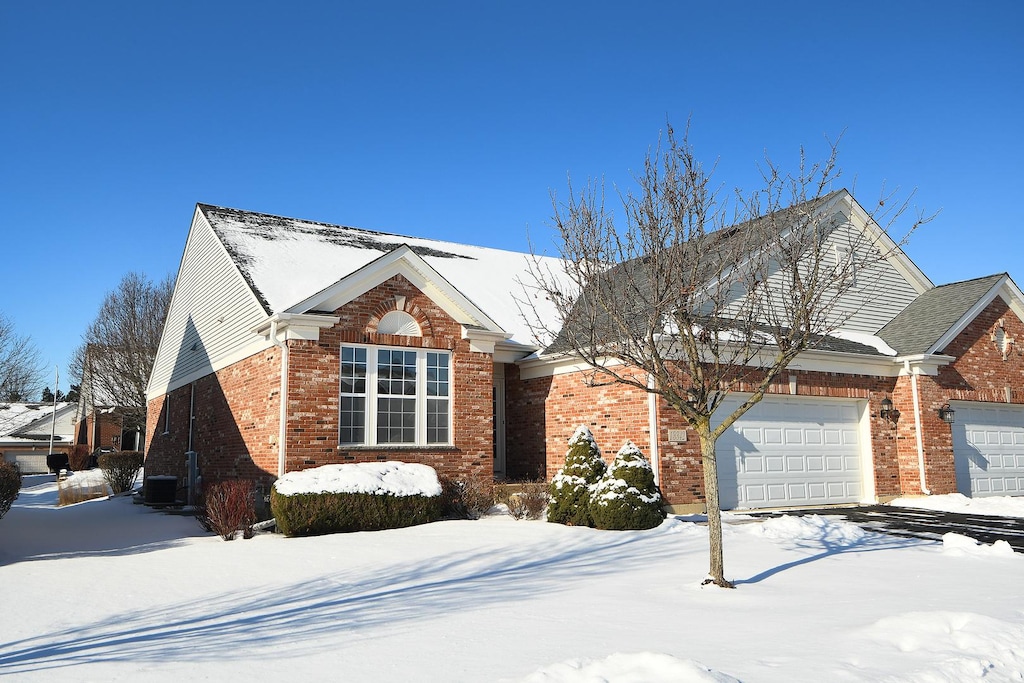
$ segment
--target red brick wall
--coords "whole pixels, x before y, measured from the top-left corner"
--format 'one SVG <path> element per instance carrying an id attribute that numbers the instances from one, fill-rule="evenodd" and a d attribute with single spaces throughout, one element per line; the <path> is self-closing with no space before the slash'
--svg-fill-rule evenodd
<path id="1" fill-rule="evenodd" d="M 461 338 L 461 326 L 404 278 L 398 275 L 335 312 L 342 320 L 331 329 L 321 330 L 320 341 L 289 340 L 288 415 L 286 470 L 297 470 L 332 463 L 396 460 L 427 463 L 448 476 L 493 476 L 493 366 L 492 355 L 470 351 L 469 343 Z M 343 342 L 429 348 L 451 351 L 453 445 L 440 447 L 387 447 L 338 449 L 340 346 Z M 196 381 L 193 448 L 200 456 L 204 480 L 240 477 L 276 478 L 278 467 L 280 349 L 273 348 Z M 190 387 L 185 386 L 171 393 L 170 431 L 164 433 L 164 396 L 154 399 L 149 405 L 147 473 L 185 475 L 184 454 L 188 447 Z M 424 337 L 377 334 L 377 324 L 385 312 L 396 309 L 396 297 L 405 297 L 404 309 L 420 323 Z"/>

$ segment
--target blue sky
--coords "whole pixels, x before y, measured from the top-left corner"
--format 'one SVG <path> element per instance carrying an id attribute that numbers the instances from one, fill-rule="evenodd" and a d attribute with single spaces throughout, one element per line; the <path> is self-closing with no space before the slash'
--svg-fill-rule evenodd
<path id="1" fill-rule="evenodd" d="M 877 199 L 881 186 L 916 189 L 914 205 L 941 215 L 913 236 L 906 252 L 938 284 L 1007 271 L 1024 285 L 1024 232 L 1020 227 L 1024 109 L 1024 3 L 1014 2 L 393 2 L 62 2 L 6 0 L 0 4 L 0 212 L 4 251 L 0 309 L 42 349 L 45 363 L 62 369 L 107 292 L 131 269 L 157 279 L 177 269 L 194 206 L 201 202 L 393 232 L 526 251 L 528 235 L 539 249 L 551 250 L 549 192 L 596 175 L 624 185 L 669 119 L 679 128 L 692 118 L 691 141 L 724 187 L 754 188 L 764 154 L 792 169 L 802 144 L 814 159 L 826 154 L 826 137 L 840 136 L 845 182 L 866 205 Z"/>

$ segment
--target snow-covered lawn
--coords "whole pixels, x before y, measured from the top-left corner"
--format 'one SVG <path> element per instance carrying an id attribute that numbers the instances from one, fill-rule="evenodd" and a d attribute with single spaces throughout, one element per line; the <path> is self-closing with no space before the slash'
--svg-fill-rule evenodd
<path id="1" fill-rule="evenodd" d="M 56 485 L 31 477 L 12 510 L 0 522 L 0 672 L 21 680 L 146 680 L 549 681 L 1019 681 L 1024 674 L 1024 557 L 1001 546 L 979 546 L 952 536 L 942 543 L 887 537 L 823 517 L 753 520 L 728 514 L 725 534 L 727 575 L 739 585 L 735 591 L 700 586 L 707 564 L 705 527 L 677 517 L 645 532 L 606 532 L 493 516 L 476 521 L 449 521 L 398 530 L 291 539 L 268 534 L 228 543 L 202 531 L 192 518 L 156 513 L 119 496 L 56 509 Z"/>

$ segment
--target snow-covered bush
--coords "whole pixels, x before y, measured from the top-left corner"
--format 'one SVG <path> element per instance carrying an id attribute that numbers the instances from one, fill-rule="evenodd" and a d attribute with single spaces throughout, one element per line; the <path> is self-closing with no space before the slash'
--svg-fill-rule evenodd
<path id="1" fill-rule="evenodd" d="M 228 541 L 234 539 L 237 531 L 242 531 L 244 538 L 251 538 L 253 534 L 252 526 L 256 521 L 255 496 L 255 483 L 249 480 L 227 480 L 203 486 L 202 503 L 197 513 L 197 519 L 204 528 L 219 535 L 222 539 Z"/>
<path id="2" fill-rule="evenodd" d="M 10 509 L 14 501 L 19 495 L 21 483 L 20 471 L 17 465 L 0 459 L 0 518 L 2 518 Z"/>
<path id="3" fill-rule="evenodd" d="M 461 478 L 453 478 L 445 477 L 441 478 L 442 492 L 442 512 L 444 516 L 468 519 L 477 519 L 487 513 L 494 504 L 494 486 L 492 480 L 478 476 L 470 476 Z"/>
<path id="4" fill-rule="evenodd" d="M 590 511 L 595 527 L 608 530 L 647 529 L 659 526 L 664 519 L 663 500 L 655 480 L 651 466 L 638 447 L 628 441 L 618 452 L 614 460 L 592 491 L 590 506 Z"/>
<path id="5" fill-rule="evenodd" d="M 140 469 L 143 465 L 144 457 L 140 451 L 116 451 L 99 454 L 98 463 L 114 495 L 119 494 L 132 489 L 136 481 Z"/>
<path id="6" fill-rule="evenodd" d="M 606 470 L 606 465 L 601 457 L 601 453 L 589 428 L 582 425 L 576 429 L 569 441 L 569 448 L 565 460 L 565 464 L 552 479 L 549 489 L 550 499 L 547 517 L 548 521 L 570 525 L 585 526 L 593 526 L 589 508 L 592 486 L 597 483 Z"/>
<path id="7" fill-rule="evenodd" d="M 290 536 L 305 536 L 332 533 L 396 528 L 436 521 L 442 517 L 441 485 L 435 471 L 427 465 L 396 462 L 376 462 L 329 465 L 285 474 L 275 482 L 271 494 L 271 508 L 279 531 Z"/>

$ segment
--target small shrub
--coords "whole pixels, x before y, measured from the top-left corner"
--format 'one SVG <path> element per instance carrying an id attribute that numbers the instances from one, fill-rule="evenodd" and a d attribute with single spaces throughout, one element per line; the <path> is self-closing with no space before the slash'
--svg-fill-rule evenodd
<path id="1" fill-rule="evenodd" d="M 197 519 L 204 528 L 215 533 L 227 541 L 234 540 L 237 531 L 241 531 L 245 539 L 253 536 L 252 526 L 256 521 L 255 492 L 256 488 L 254 482 L 247 480 L 225 480 L 204 487 L 200 508 L 197 512 Z"/>
<path id="2" fill-rule="evenodd" d="M 363 531 L 405 527 L 436 521 L 442 518 L 442 501 L 440 495 L 430 496 L 419 495 L 399 496 L 388 494 L 362 493 L 307 493 L 292 495 L 282 495 L 274 488 L 271 492 L 271 508 L 279 531 L 289 536 L 307 536 L 341 532 Z"/>
<path id="3" fill-rule="evenodd" d="M 21 478 L 20 471 L 17 465 L 0 459 L 0 519 L 10 510 L 13 503 L 19 496 L 21 484 Z"/>
<path id="4" fill-rule="evenodd" d="M 76 444 L 72 449 L 68 456 L 68 463 L 71 470 L 76 471 L 83 471 L 90 468 L 92 457 L 86 445 L 82 444 Z"/>
<path id="5" fill-rule="evenodd" d="M 140 469 L 143 465 L 144 458 L 142 453 L 137 451 L 117 451 L 100 454 L 98 464 L 111 488 L 114 496 L 132 489 L 135 483 Z"/>
<path id="6" fill-rule="evenodd" d="M 549 501 L 548 484 L 542 480 L 525 482 L 517 485 L 518 491 L 510 492 L 504 501 L 511 516 L 517 520 L 528 519 L 533 520 L 541 518 Z"/>
<path id="7" fill-rule="evenodd" d="M 456 479 L 445 477 L 441 478 L 442 491 L 441 498 L 443 516 L 467 519 L 477 519 L 487 513 L 494 504 L 494 486 L 493 481 L 477 476 L 471 476 L 466 478 Z"/>
<path id="8" fill-rule="evenodd" d="M 589 508 L 592 487 L 605 472 L 606 466 L 591 432 L 586 426 L 579 426 L 570 439 L 564 467 L 553 477 L 549 488 L 550 500 L 548 507 L 548 521 L 570 525 L 593 526 Z"/>
<path id="9" fill-rule="evenodd" d="M 617 530 L 636 530 L 649 529 L 660 525 L 666 516 L 663 507 L 663 500 L 655 480 L 652 468 L 637 446 L 628 441 L 619 451 L 614 460 L 598 483 L 593 489 L 590 510 L 594 524 L 598 529 Z"/>

